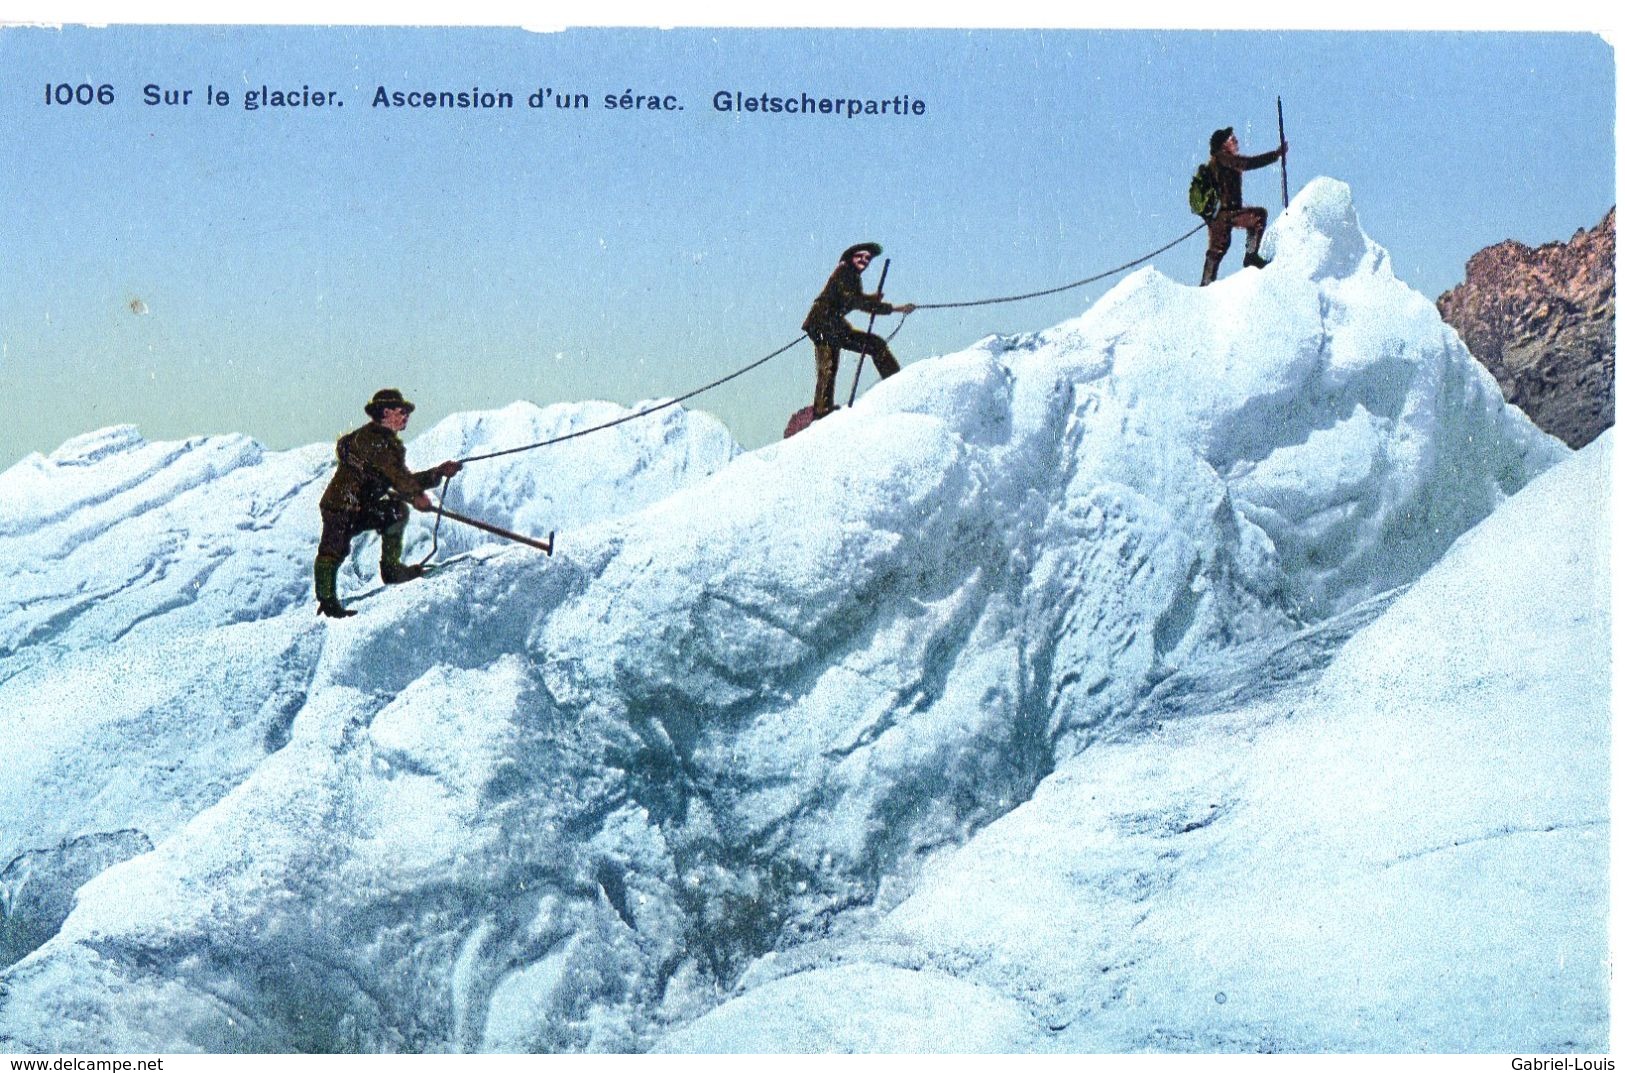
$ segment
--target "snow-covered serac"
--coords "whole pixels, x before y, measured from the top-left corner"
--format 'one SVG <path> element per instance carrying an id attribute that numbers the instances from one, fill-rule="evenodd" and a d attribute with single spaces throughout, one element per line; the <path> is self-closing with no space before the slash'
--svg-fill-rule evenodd
<path id="1" fill-rule="evenodd" d="M 925 868 L 909 897 L 861 933 L 803 946 L 752 967 L 734 998 L 660 1041 L 661 1050 L 1289 1051 L 1599 1053 L 1609 1050 L 1609 536 L 1612 431 L 1553 469 L 1460 540 L 1434 569 L 1338 650 L 1321 676 L 1305 671 L 1324 658 L 1325 632 L 1348 632 L 1340 620 L 1248 656 L 1148 703 L 1160 725 L 1063 760 L 1031 800 Z"/>
<path id="2" fill-rule="evenodd" d="M 678 410 L 538 453 L 524 467 L 468 466 L 451 503 L 517 529 L 560 528 L 559 554 L 486 548 L 435 577 L 357 600 L 358 618 L 319 623 L 304 596 L 324 452 L 267 456 L 288 472 L 218 466 L 244 482 L 234 498 L 279 505 L 273 522 L 244 528 L 213 496 L 165 513 L 177 495 L 141 491 L 167 469 L 127 461 L 139 441 L 120 431 L 73 448 L 84 474 L 56 493 L 64 460 L 31 460 L 0 476 L 0 504 L 0 539 L 50 543 L 49 528 L 139 549 L 170 532 L 162 576 L 218 577 L 261 539 L 253 581 L 219 586 L 208 616 L 156 584 L 65 585 L 90 559 L 43 579 L 0 557 L 41 594 L 0 603 L 0 715 L 20 730 L 0 743 L 16 782 L 0 790 L 1 949 L 20 959 L 0 977 L 0 1041 L 33 1050 L 619 1050 L 644 1048 L 717 1006 L 740 980 L 764 980 L 776 958 L 860 936 L 910 893 L 921 868 L 1019 806 L 1068 758 L 1145 735 L 1167 712 L 1169 690 L 1203 668 L 1229 668 L 1331 621 L 1418 577 L 1464 532 L 1567 450 L 1504 405 L 1494 384 L 1360 229 L 1344 185 L 1317 179 L 1270 232 L 1275 264 L 1196 290 L 1143 270 L 1078 319 L 1033 336 L 990 339 L 960 354 L 917 363 L 794 439 L 738 458 Z M 1029 1038 L 1013 1027 L 1050 1016 L 1028 991 L 972 995 L 977 983 L 953 991 L 986 1017 L 951 1038 L 971 1047 Z M 415 464 L 475 453 L 489 416 L 448 420 L 413 444 Z M 864 974 L 922 996 L 886 966 Z M 559 473 L 571 474 L 573 494 L 544 499 Z M 96 869 L 70 912 L 63 892 Z M 1058 1045 L 1089 1048 L 1085 1023 Z"/>
<path id="3" fill-rule="evenodd" d="M 320 522 L 316 503 L 335 463 L 331 444 L 273 453 L 241 436 L 200 437 L 177 443 L 146 443 L 134 428 L 123 425 L 73 439 L 48 456 L 33 455 L 0 475 L 0 760 L 0 966 L 12 963 L 47 939 L 69 911 L 75 887 L 105 867 L 146 850 L 224 796 L 287 742 L 324 644 L 324 632 L 311 629 L 311 565 Z M 706 415 L 671 409 L 626 425 L 588 455 L 584 439 L 486 462 L 451 483 L 447 502 L 500 525 L 534 531 L 585 524 L 642 506 L 720 468 L 740 450 L 721 424 Z M 604 402 L 539 408 L 517 402 L 503 410 L 450 417 L 409 445 L 409 464 L 428 468 L 442 459 L 516 448 L 628 416 L 633 412 Z M 361 539 L 341 584 L 364 607 L 376 586 L 377 541 Z M 446 552 L 484 542 L 484 534 L 447 523 L 439 535 Z M 415 525 L 406 550 L 415 559 L 430 549 L 430 527 Z M 534 490 L 522 503 L 501 494 L 512 488 Z"/>

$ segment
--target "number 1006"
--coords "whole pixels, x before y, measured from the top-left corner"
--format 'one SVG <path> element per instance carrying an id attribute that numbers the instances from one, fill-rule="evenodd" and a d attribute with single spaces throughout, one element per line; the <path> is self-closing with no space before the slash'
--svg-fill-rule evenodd
<path id="1" fill-rule="evenodd" d="M 68 83 L 46 84 L 45 91 L 45 104 L 50 105 L 85 105 L 98 104 L 105 105 L 113 103 L 115 98 L 113 87 L 109 84 L 94 86 L 88 83 L 73 85 Z"/>

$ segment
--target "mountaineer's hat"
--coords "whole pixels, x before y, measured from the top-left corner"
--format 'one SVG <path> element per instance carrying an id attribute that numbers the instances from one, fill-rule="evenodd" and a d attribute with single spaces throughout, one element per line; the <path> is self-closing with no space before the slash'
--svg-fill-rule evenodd
<path id="1" fill-rule="evenodd" d="M 406 399 L 398 389 L 390 388 L 378 390 L 363 410 L 374 419 L 381 419 L 383 412 L 387 409 L 401 409 L 409 413 L 415 409 L 415 405 Z"/>

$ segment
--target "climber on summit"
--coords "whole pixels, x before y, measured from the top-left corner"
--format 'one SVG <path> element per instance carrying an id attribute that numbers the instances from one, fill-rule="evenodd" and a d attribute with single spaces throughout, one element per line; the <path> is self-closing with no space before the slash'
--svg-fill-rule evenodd
<path id="1" fill-rule="evenodd" d="M 1218 193 L 1217 212 L 1207 220 L 1209 240 L 1200 286 L 1206 286 L 1216 278 L 1219 265 L 1230 247 L 1232 230 L 1239 227 L 1247 231 L 1247 242 L 1243 266 L 1261 268 L 1270 263 L 1257 253 L 1269 217 L 1266 208 L 1242 205 L 1242 172 L 1267 166 L 1286 155 L 1288 147 L 1284 137 L 1277 149 L 1254 156 L 1242 156 L 1232 127 L 1214 131 L 1210 138 L 1211 158 L 1207 166 Z"/>
<path id="2" fill-rule="evenodd" d="M 442 478 L 457 474 L 461 463 L 448 460 L 433 469 L 415 473 L 406 469 L 406 451 L 398 435 L 406 426 L 414 406 L 397 389 L 381 389 L 364 408 L 371 422 L 341 437 L 335 446 L 339 466 L 320 500 L 322 531 L 314 567 L 315 590 L 319 615 L 343 619 L 356 613 L 340 604 L 336 590 L 337 574 L 355 536 L 369 530 L 381 533 L 380 577 L 385 584 L 399 584 L 425 575 L 425 567 L 401 563 L 404 533 L 409 514 L 407 502 L 422 512 L 436 509 L 424 489 Z"/>
<path id="3" fill-rule="evenodd" d="M 879 243 L 867 242 L 854 245 L 846 250 L 806 317 L 802 327 L 814 344 L 817 375 L 812 413 L 814 421 L 835 410 L 834 392 L 840 352 L 844 349 L 872 356 L 877 370 L 883 379 L 898 373 L 899 365 L 884 339 L 875 334 L 856 330 L 843 318 L 855 309 L 878 315 L 913 313 L 914 304 L 891 305 L 885 302 L 879 292 L 872 294 L 863 293 L 861 275 L 882 249 Z"/>

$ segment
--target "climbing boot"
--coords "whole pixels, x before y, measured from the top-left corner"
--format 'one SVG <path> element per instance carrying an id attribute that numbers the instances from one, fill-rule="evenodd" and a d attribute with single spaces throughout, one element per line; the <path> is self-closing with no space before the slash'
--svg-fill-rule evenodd
<path id="1" fill-rule="evenodd" d="M 315 592 L 318 602 L 317 612 L 319 616 L 342 618 L 354 616 L 357 612 L 345 608 L 339 601 L 336 591 L 336 582 L 339 564 L 330 560 L 318 559 L 314 566 L 314 576 Z"/>
<path id="2" fill-rule="evenodd" d="M 404 583 L 424 576 L 427 572 L 426 568 L 420 565 L 406 565 L 402 563 L 404 521 L 398 526 L 392 526 L 381 533 L 380 577 L 385 584 L 391 585 Z"/>
<path id="3" fill-rule="evenodd" d="M 402 584 L 425 576 L 429 571 L 428 567 L 421 564 L 410 565 L 397 563 L 382 563 L 380 567 L 380 575 L 383 582 L 388 585 Z"/>
<path id="4" fill-rule="evenodd" d="M 1244 267 L 1249 267 L 1261 269 L 1271 263 L 1271 261 L 1262 257 L 1256 253 L 1247 253 L 1243 260 Z"/>

